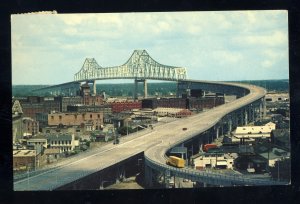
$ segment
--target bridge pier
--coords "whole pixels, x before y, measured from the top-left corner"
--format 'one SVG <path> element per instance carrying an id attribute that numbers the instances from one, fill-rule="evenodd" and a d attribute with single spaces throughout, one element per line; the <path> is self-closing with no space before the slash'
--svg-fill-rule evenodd
<path id="1" fill-rule="evenodd" d="M 219 127 L 217 126 L 215 126 L 216 135 L 216 139 L 220 138 L 219 137 Z"/>
<path id="2" fill-rule="evenodd" d="M 265 97 L 262 98 L 263 108 L 263 116 L 265 119 L 266 115 L 266 102 Z"/>
<path id="3" fill-rule="evenodd" d="M 145 78 L 144 83 L 144 98 L 146 99 L 148 97 L 147 88 L 147 81 Z"/>
<path id="4" fill-rule="evenodd" d="M 134 81 L 135 86 L 134 91 L 134 98 L 135 100 L 138 99 L 138 84 L 139 82 L 143 82 L 144 84 L 144 98 L 147 98 L 148 97 L 147 88 L 147 80 L 145 79 L 137 79 L 137 77 Z"/>
<path id="5" fill-rule="evenodd" d="M 93 83 L 93 95 L 96 96 L 96 80 L 94 80 Z"/>
<path id="6" fill-rule="evenodd" d="M 229 118 L 227 123 L 228 127 L 228 131 L 227 133 L 229 136 L 232 130 L 232 120 L 233 119 Z"/>
<path id="7" fill-rule="evenodd" d="M 244 111 L 244 124 L 247 125 L 248 123 L 248 117 L 247 106 Z"/>

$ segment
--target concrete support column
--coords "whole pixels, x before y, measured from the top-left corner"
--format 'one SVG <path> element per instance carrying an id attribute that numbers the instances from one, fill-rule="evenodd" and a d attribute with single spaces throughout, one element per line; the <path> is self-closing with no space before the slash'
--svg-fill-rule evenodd
<path id="1" fill-rule="evenodd" d="M 257 119 L 257 105 L 255 104 L 253 108 L 254 121 L 258 120 Z"/>
<path id="2" fill-rule="evenodd" d="M 260 103 L 259 108 L 259 116 L 260 122 L 262 120 L 263 116 L 263 105 L 264 104 Z"/>
<path id="3" fill-rule="evenodd" d="M 232 130 L 232 119 L 231 118 L 229 119 L 227 125 L 228 123 L 228 133 L 227 133 L 229 136 Z"/>
<path id="4" fill-rule="evenodd" d="M 135 86 L 134 89 L 134 99 L 138 99 L 138 94 L 137 96 L 138 88 L 138 81 L 136 78 L 134 81 Z"/>
<path id="5" fill-rule="evenodd" d="M 247 106 L 244 112 L 244 124 L 247 125 L 248 123 L 248 113 L 247 109 L 248 109 Z"/>
<path id="6" fill-rule="evenodd" d="M 216 137 L 218 140 L 219 136 L 219 127 L 216 127 Z"/>
<path id="7" fill-rule="evenodd" d="M 263 118 L 267 117 L 266 116 L 266 102 L 265 97 L 262 98 L 263 104 Z"/>
<path id="8" fill-rule="evenodd" d="M 147 90 L 147 81 L 145 78 L 144 83 L 144 98 L 147 98 L 148 97 Z"/>
<path id="9" fill-rule="evenodd" d="M 96 80 L 94 80 L 93 83 L 93 95 L 96 96 Z"/>
<path id="10" fill-rule="evenodd" d="M 249 121 L 252 122 L 254 121 L 253 109 L 253 105 L 251 104 L 249 108 Z"/>
<path id="11" fill-rule="evenodd" d="M 225 135 L 224 134 L 224 124 L 222 124 L 221 129 L 221 136 Z"/>

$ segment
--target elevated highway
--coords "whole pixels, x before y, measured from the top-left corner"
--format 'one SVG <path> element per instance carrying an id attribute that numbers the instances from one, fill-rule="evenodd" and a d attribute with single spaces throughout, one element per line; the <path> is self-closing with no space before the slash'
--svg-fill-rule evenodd
<path id="1" fill-rule="evenodd" d="M 221 121 L 230 115 L 240 111 L 246 107 L 251 106 L 258 101 L 261 101 L 267 92 L 262 88 L 250 85 L 246 85 L 229 83 L 204 82 L 206 83 L 232 87 L 237 86 L 244 89 L 248 94 L 230 103 L 222 105 L 203 113 L 198 114 L 180 121 L 175 121 L 164 126 L 165 130 L 165 133 L 162 137 L 161 143 L 153 147 L 148 149 L 144 152 L 146 163 L 146 179 L 149 186 L 152 186 L 153 178 L 153 170 L 162 173 L 164 178 L 172 176 L 176 176 L 212 185 L 224 186 L 245 185 L 273 185 L 284 184 L 284 183 L 273 181 L 258 179 L 251 179 L 242 175 L 226 175 L 219 173 L 215 173 L 195 170 L 186 168 L 180 169 L 166 165 L 166 153 L 172 147 L 179 145 L 192 138 L 213 128 Z M 185 131 L 181 130 L 184 127 L 188 129 Z M 192 81 L 196 83 L 200 81 Z M 166 131 L 167 130 L 173 130 L 171 131 Z"/>
<path id="2" fill-rule="evenodd" d="M 234 124 L 234 118 L 240 115 L 245 119 L 235 122 L 238 123 L 244 123 L 257 113 L 257 110 L 261 112 L 262 103 L 266 92 L 264 89 L 251 85 L 217 82 L 207 82 L 191 80 L 187 82 L 203 84 L 208 88 L 220 87 L 225 91 L 224 87 L 228 88 L 225 90 L 237 89 L 243 90 L 244 96 L 234 101 L 201 113 L 188 118 L 180 119 L 155 127 L 154 130 L 146 130 L 134 135 L 122 139 L 120 145 L 114 145 L 110 144 L 102 148 L 87 155 L 78 158 L 77 160 L 22 180 L 18 181 L 14 183 L 14 189 L 18 191 L 27 190 L 53 190 L 85 177 L 96 172 L 129 158 L 144 151 L 146 168 L 146 179 L 149 186 L 151 186 L 154 171 L 160 172 L 166 175 L 174 175 L 214 185 L 228 186 L 237 185 L 265 185 L 284 184 L 284 183 L 259 179 L 252 179 L 242 176 L 231 176 L 220 174 L 196 171 L 189 169 L 179 169 L 165 165 L 165 153 L 171 148 L 189 139 L 200 135 L 204 132 L 218 125 L 220 121 L 228 120 L 233 122 L 228 123 L 229 125 Z M 186 131 L 181 130 L 185 127 Z"/>

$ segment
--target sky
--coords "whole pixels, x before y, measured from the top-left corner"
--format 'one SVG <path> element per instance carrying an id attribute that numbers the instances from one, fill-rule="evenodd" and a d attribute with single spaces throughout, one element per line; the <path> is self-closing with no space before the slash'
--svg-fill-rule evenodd
<path id="1" fill-rule="evenodd" d="M 136 49 L 146 50 L 153 59 L 162 64 L 187 68 L 188 79 L 220 81 L 249 80 L 276 79 L 288 79 L 289 66 L 288 61 L 288 12 L 283 10 L 271 10 L 267 11 L 232 11 L 200 12 L 120 13 L 82 14 L 20 14 L 11 16 L 12 54 L 12 85 L 31 84 L 59 84 L 73 81 L 74 76 L 81 68 L 86 58 L 94 58 L 101 67 L 117 66 L 124 64 Z M 117 80 L 105 80 L 105 83 L 122 82 Z"/>

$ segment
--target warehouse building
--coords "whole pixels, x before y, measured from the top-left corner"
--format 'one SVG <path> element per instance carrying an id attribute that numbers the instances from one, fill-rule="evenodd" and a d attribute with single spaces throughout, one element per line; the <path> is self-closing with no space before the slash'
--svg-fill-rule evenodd
<path id="1" fill-rule="evenodd" d="M 87 131 L 88 130 L 95 130 L 100 129 L 103 124 L 103 113 L 101 112 L 86 112 L 82 113 L 76 112 L 70 112 L 66 113 L 54 112 L 56 113 L 52 113 L 48 114 L 48 125 L 51 126 L 56 126 L 60 125 L 61 126 L 78 126 L 85 127 Z"/>
<path id="2" fill-rule="evenodd" d="M 271 136 L 271 131 L 276 129 L 276 124 L 271 122 L 270 122 L 262 126 L 251 126 L 237 127 L 235 131 L 233 132 L 232 141 L 233 142 L 238 142 L 242 139 L 252 141 L 259 138 L 270 138 Z"/>
<path id="3" fill-rule="evenodd" d="M 36 120 L 36 113 L 48 113 L 52 111 L 59 111 L 60 109 L 60 105 L 59 101 L 57 101 L 52 97 L 46 97 L 32 96 L 28 96 L 26 100 L 23 100 L 20 102 L 22 107 L 24 117 L 29 117 L 35 120 Z"/>
<path id="4" fill-rule="evenodd" d="M 195 169 L 199 170 L 203 170 L 209 168 L 231 169 L 233 169 L 234 159 L 234 158 L 231 154 L 217 153 L 200 153 L 191 157 L 191 162 Z"/>

